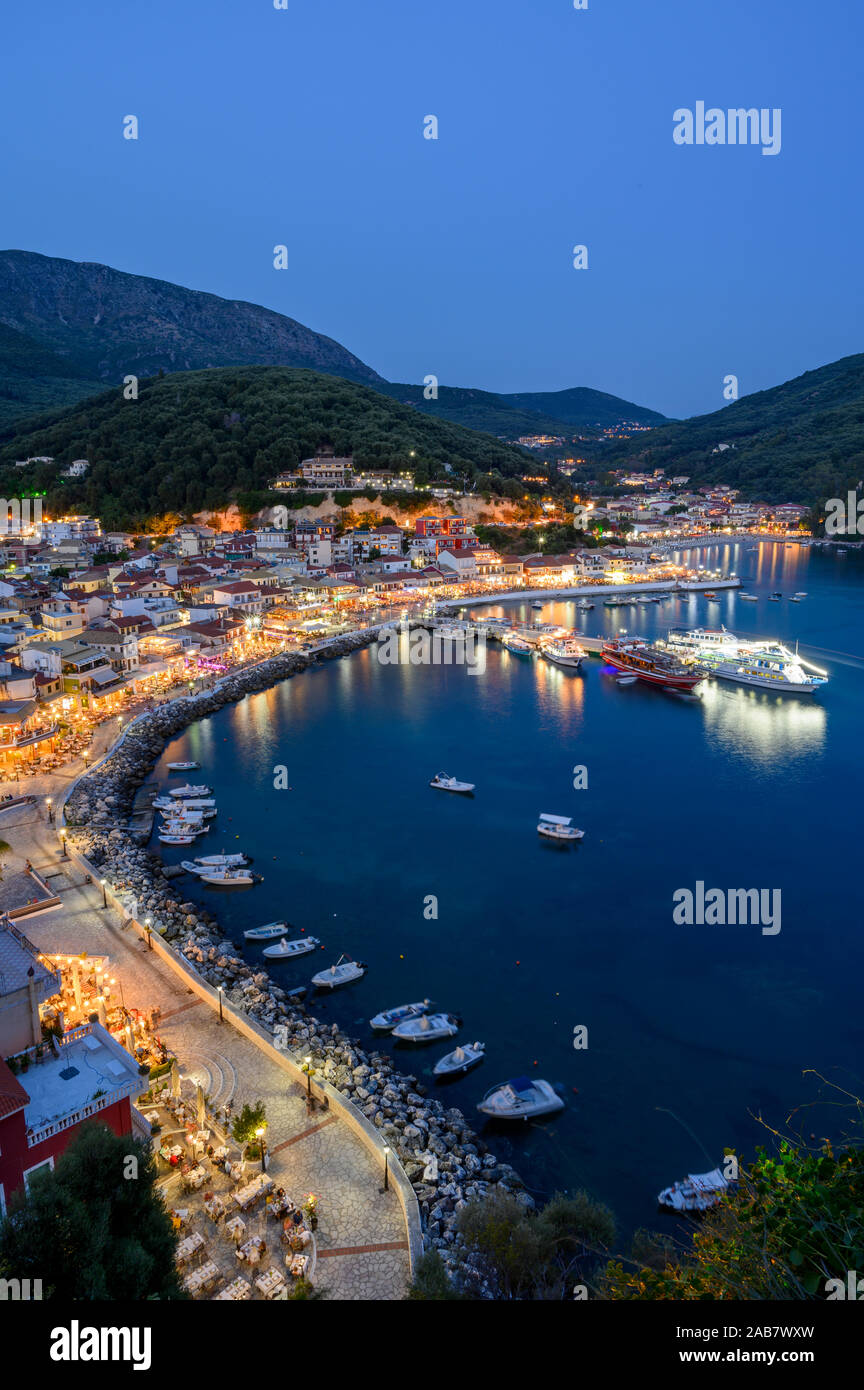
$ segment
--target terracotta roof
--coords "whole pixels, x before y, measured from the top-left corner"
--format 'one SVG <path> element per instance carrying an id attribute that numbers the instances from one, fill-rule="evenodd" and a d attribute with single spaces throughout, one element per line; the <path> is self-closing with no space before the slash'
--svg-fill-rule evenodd
<path id="1" fill-rule="evenodd" d="M 0 1119 L 6 1118 L 26 1107 L 30 1100 L 29 1095 L 4 1061 L 0 1058 Z"/>

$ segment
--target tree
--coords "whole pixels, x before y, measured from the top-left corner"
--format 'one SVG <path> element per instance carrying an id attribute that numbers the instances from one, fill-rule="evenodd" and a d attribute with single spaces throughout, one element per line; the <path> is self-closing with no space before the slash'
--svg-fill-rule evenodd
<path id="1" fill-rule="evenodd" d="M 42 1279 L 43 1297 L 66 1301 L 185 1299 L 174 1261 L 176 1239 L 170 1217 L 156 1189 L 158 1173 L 153 1155 L 146 1141 L 116 1135 L 99 1121 L 86 1123 L 51 1171 L 44 1170 L 32 1176 L 28 1193 L 20 1192 L 12 1197 L 7 1217 L 0 1227 L 0 1277 Z"/>
<path id="2" fill-rule="evenodd" d="M 438 1250 L 432 1249 L 421 1256 L 416 1265 L 413 1279 L 407 1295 L 408 1300 L 423 1301 L 451 1301 L 458 1300 L 462 1297 L 452 1283 L 443 1260 Z"/>
<path id="3" fill-rule="evenodd" d="M 254 1105 L 244 1104 L 240 1113 L 234 1119 L 232 1123 L 232 1135 L 239 1144 L 248 1144 L 256 1142 L 257 1138 L 256 1131 L 260 1128 L 267 1129 L 266 1109 L 264 1101 L 259 1101 Z"/>

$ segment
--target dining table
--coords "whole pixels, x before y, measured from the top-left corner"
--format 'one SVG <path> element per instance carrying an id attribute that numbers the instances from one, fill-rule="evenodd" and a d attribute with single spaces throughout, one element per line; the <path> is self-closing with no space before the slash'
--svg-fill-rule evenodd
<path id="1" fill-rule="evenodd" d="M 245 1279 L 239 1276 L 213 1297 L 215 1301 L 244 1301 L 252 1298 L 252 1285 Z"/>
<path id="2" fill-rule="evenodd" d="M 256 1277 L 255 1282 L 256 1287 L 265 1299 L 272 1299 L 285 1288 L 285 1281 L 281 1271 L 272 1267 Z"/>
<path id="3" fill-rule="evenodd" d="M 205 1290 L 219 1279 L 219 1270 L 214 1262 L 208 1261 L 190 1272 L 183 1280 L 184 1286 L 188 1292 L 193 1293 Z"/>
<path id="4" fill-rule="evenodd" d="M 185 1264 L 197 1252 L 205 1248 L 205 1242 L 203 1236 L 198 1232 L 193 1232 L 178 1243 L 174 1258 L 179 1265 Z"/>
<path id="5" fill-rule="evenodd" d="M 262 1237 L 254 1236 L 238 1247 L 236 1254 L 237 1259 L 253 1265 L 259 1263 L 263 1257 L 266 1247 Z"/>

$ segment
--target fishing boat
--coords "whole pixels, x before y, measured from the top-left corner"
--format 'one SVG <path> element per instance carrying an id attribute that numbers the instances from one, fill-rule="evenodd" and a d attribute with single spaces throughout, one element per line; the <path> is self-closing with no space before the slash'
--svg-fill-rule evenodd
<path id="1" fill-rule="evenodd" d="M 750 602 L 759 602 L 758 596 L 752 595 L 748 593 L 739 593 L 738 597 L 740 600 Z"/>
<path id="2" fill-rule="evenodd" d="M 572 826 L 572 817 L 541 813 L 539 819 L 537 830 L 540 835 L 559 842 L 572 842 L 580 840 L 584 837 L 584 831 Z"/>
<path id="3" fill-rule="evenodd" d="M 585 651 L 575 639 L 570 638 L 544 643 L 541 648 L 541 653 L 546 659 L 560 667 L 573 670 L 578 670 L 586 656 Z"/>
<path id="4" fill-rule="evenodd" d="M 681 663 L 674 654 L 663 649 L 635 639 L 622 639 L 605 642 L 601 653 L 606 662 L 625 675 L 633 675 L 650 684 L 677 690 L 691 690 L 708 674 L 702 667 Z"/>
<path id="5" fill-rule="evenodd" d="M 284 935 L 290 924 L 285 921 L 276 921 L 244 931 L 244 938 L 252 940 L 270 940 Z"/>
<path id="6" fill-rule="evenodd" d="M 685 1180 L 675 1183 L 658 1194 L 658 1204 L 668 1209 L 681 1212 L 703 1212 L 717 1205 L 729 1187 L 729 1182 L 719 1168 L 710 1172 L 702 1174 L 689 1174 Z"/>
<path id="7" fill-rule="evenodd" d="M 213 887 L 234 888 L 252 886 L 257 877 L 247 869 L 235 868 L 225 868 L 210 868 L 200 876 L 202 881 Z"/>
<path id="8" fill-rule="evenodd" d="M 188 838 L 190 842 L 196 838 L 206 833 L 208 828 L 199 822 L 177 819 L 163 822 L 159 829 L 160 838 L 164 835 L 179 835 Z"/>
<path id="9" fill-rule="evenodd" d="M 191 784 L 187 784 L 182 787 L 171 789 L 169 795 L 175 798 L 209 798 L 212 793 L 212 789 L 204 785 L 195 786 Z"/>
<path id="10" fill-rule="evenodd" d="M 469 794 L 474 792 L 476 784 L 471 784 L 459 781 L 453 777 L 443 773 L 439 773 L 430 781 L 429 785 L 434 788 L 441 789 L 450 792 L 465 794 Z"/>
<path id="11" fill-rule="evenodd" d="M 317 938 L 311 936 L 294 939 L 290 941 L 283 937 L 277 944 L 264 948 L 263 955 L 269 959 L 290 959 L 304 955 L 315 950 L 321 943 Z"/>
<path id="12" fill-rule="evenodd" d="M 489 1090 L 477 1107 L 480 1112 L 495 1119 L 527 1119 L 556 1112 L 564 1108 L 564 1103 L 547 1081 L 539 1079 L 533 1080 L 523 1076 L 498 1085 Z"/>
<path id="13" fill-rule="evenodd" d="M 421 1042 L 430 1042 L 453 1036 L 461 1025 L 461 1020 L 452 1015 L 441 1013 L 429 1015 L 425 1013 L 418 1018 L 408 1019 L 396 1025 L 392 1031 L 392 1036 L 402 1041 Z"/>
<path id="14" fill-rule="evenodd" d="M 704 591 L 704 597 L 712 600 L 717 598 L 716 592 L 712 591 Z"/>
<path id="15" fill-rule="evenodd" d="M 159 810 L 176 814 L 187 811 L 198 811 L 211 816 L 216 814 L 216 804 L 214 799 L 184 799 L 180 801 L 173 800 L 169 797 L 156 797 L 152 803 L 153 808 Z"/>
<path id="16" fill-rule="evenodd" d="M 400 1006 L 380 1012 L 370 1020 L 370 1027 L 384 1031 L 388 1031 L 405 1021 L 418 1017 L 426 1013 L 431 1001 L 427 999 L 420 1002 Z"/>
<path id="17" fill-rule="evenodd" d="M 481 1062 L 485 1056 L 485 1044 L 480 1041 L 458 1047 L 452 1052 L 447 1054 L 437 1062 L 433 1068 L 433 1076 L 447 1076 L 465 1073 L 471 1068 Z"/>
<path id="18" fill-rule="evenodd" d="M 318 973 L 312 977 L 312 984 L 320 988 L 334 988 L 362 978 L 367 968 L 364 963 L 351 960 L 346 960 L 343 955 L 336 964 Z"/>
<path id="19" fill-rule="evenodd" d="M 245 866 L 249 861 L 249 856 L 242 853 L 236 853 L 228 854 L 223 853 L 209 856 L 197 856 L 194 862 L 198 865 L 205 867 L 230 867 Z"/>
<path id="20" fill-rule="evenodd" d="M 534 653 L 534 649 L 529 641 L 512 631 L 500 635 L 502 644 L 512 655 L 524 658 L 530 658 Z"/>
<path id="21" fill-rule="evenodd" d="M 196 761 L 178 761 L 176 762 L 169 762 L 166 766 L 168 771 L 175 772 L 184 772 L 199 769 L 200 763 Z"/>

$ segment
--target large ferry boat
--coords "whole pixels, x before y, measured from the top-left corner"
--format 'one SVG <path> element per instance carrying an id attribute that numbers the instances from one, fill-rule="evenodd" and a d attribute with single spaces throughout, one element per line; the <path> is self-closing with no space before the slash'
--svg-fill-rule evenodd
<path id="1" fill-rule="evenodd" d="M 586 655 L 585 651 L 579 643 L 574 638 L 565 638 L 543 642 L 540 649 L 544 658 L 561 667 L 574 670 L 579 668 Z"/>
<path id="2" fill-rule="evenodd" d="M 770 689 L 782 694 L 812 694 L 828 682 L 827 674 L 778 641 L 771 639 L 742 640 L 724 629 L 715 630 L 699 628 L 684 632 L 670 632 L 667 641 L 668 647 L 686 661 L 696 661 L 708 667 L 711 674 L 718 678 L 763 689 Z"/>
<path id="3" fill-rule="evenodd" d="M 694 663 L 686 664 L 680 660 L 671 652 L 634 639 L 618 639 L 604 643 L 602 651 L 603 660 L 626 675 L 636 677 L 648 683 L 675 690 L 691 690 L 708 674 L 706 669 Z"/>

